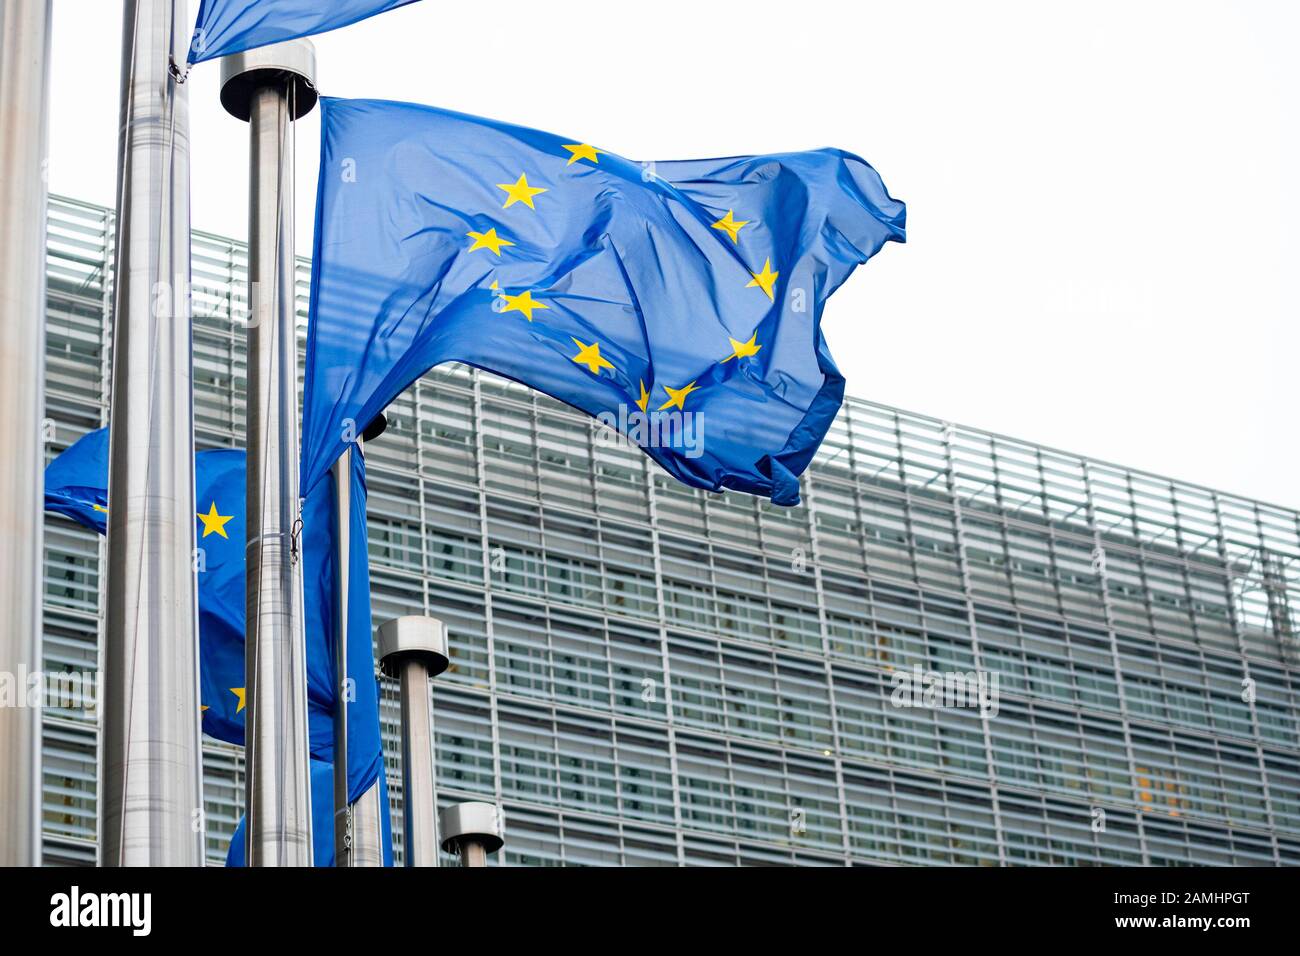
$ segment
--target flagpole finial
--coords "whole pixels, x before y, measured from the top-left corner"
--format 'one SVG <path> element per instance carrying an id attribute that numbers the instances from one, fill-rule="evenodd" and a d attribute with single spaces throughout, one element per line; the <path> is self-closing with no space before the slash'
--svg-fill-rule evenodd
<path id="1" fill-rule="evenodd" d="M 373 441 L 382 435 L 387 429 L 389 423 L 385 412 L 381 412 L 368 423 L 363 431 L 362 436 L 363 441 L 368 443 Z"/>
<path id="2" fill-rule="evenodd" d="M 253 96 L 263 87 L 287 82 L 290 87 L 287 98 L 292 108 L 292 121 L 311 112 L 318 100 L 315 51 L 312 43 L 304 38 L 261 47 L 221 58 L 221 88 L 220 97 L 223 107 L 232 115 L 244 121 L 251 121 Z"/>
<path id="3" fill-rule="evenodd" d="M 442 621 L 427 616 L 407 615 L 382 623 L 378 629 L 378 643 L 381 666 L 389 677 L 400 677 L 403 664 L 413 658 L 424 664 L 430 677 L 436 677 L 449 667 L 447 627 Z"/>
<path id="4" fill-rule="evenodd" d="M 502 819 L 498 807 L 490 803 L 474 801 L 457 804 L 447 808 L 440 815 L 442 840 L 442 848 L 446 852 L 459 854 L 463 867 L 477 867 L 486 866 L 486 856 L 496 852 L 504 846 Z"/>

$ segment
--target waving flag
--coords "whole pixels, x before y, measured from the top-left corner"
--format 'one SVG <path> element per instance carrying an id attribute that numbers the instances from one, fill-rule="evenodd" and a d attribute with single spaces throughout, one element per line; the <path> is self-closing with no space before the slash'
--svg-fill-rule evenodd
<path id="1" fill-rule="evenodd" d="M 209 450 L 196 454 L 196 528 L 202 563 L 198 577 L 200 652 L 200 700 L 204 733 L 239 746 L 244 742 L 245 698 L 245 454 L 243 450 Z M 305 503 L 303 517 L 303 553 L 309 720 L 312 757 L 329 762 L 333 759 L 334 661 L 335 608 L 334 587 L 333 481 L 325 481 Z M 355 684 L 356 699 L 349 706 L 349 793 L 355 801 L 382 775 L 377 686 L 374 675 L 365 517 L 365 472 L 361 454 L 353 457 L 348 671 Z M 102 534 L 106 533 L 108 454 L 108 428 L 86 434 L 49 464 L 45 476 L 45 507 Z"/>
<path id="2" fill-rule="evenodd" d="M 431 367 L 452 359 L 495 372 L 551 395 L 615 427 L 683 483 L 713 490 L 728 488 L 769 496 L 778 504 L 798 503 L 798 481 L 840 408 L 844 385 L 819 328 L 825 299 L 887 241 L 904 241 L 905 210 L 864 160 L 839 150 L 658 163 L 631 162 L 591 143 L 428 107 L 380 101 L 325 99 L 306 379 L 302 475 L 307 490 L 321 480 L 353 434 Z"/>
<path id="3" fill-rule="evenodd" d="M 413 0 L 202 0 L 188 61 L 195 63 L 274 43 L 327 32 L 417 1 Z"/>

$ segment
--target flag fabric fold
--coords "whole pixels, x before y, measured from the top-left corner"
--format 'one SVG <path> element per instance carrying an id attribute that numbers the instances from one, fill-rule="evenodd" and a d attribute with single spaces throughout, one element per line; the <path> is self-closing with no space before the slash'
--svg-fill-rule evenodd
<path id="1" fill-rule="evenodd" d="M 366 524 L 367 493 L 364 456 L 355 452 L 351 457 L 349 577 L 347 669 L 354 700 L 349 704 L 348 749 L 350 799 L 356 800 L 383 774 L 383 757 L 379 731 L 379 706 L 372 638 L 369 566 Z M 335 650 L 337 603 L 334 516 L 337 495 L 332 476 L 304 499 L 302 516 L 304 531 L 304 598 L 309 645 L 307 658 L 309 711 L 314 716 L 310 727 L 313 754 L 333 762 L 333 718 L 337 687 Z M 327 547 L 315 546 L 318 535 L 327 540 Z"/>
<path id="2" fill-rule="evenodd" d="M 324 33 L 417 1 L 413 0 L 202 0 L 189 55 L 189 63 L 196 63 L 283 41 Z"/>
<path id="3" fill-rule="evenodd" d="M 245 524 L 246 455 L 242 449 L 203 450 L 195 455 L 197 543 L 199 547 L 198 587 L 202 731 L 225 742 L 243 745 L 245 716 Z M 335 535 L 333 517 L 333 481 L 326 481 L 304 503 L 302 541 L 309 722 L 312 757 L 329 763 L 333 758 L 333 719 L 336 681 L 333 652 L 335 628 Z M 348 639 L 348 669 L 355 698 L 349 705 L 349 792 L 353 801 L 366 792 L 382 774 L 378 687 L 374 674 L 365 515 L 365 465 L 359 454 L 353 456 Z M 85 435 L 47 465 L 45 476 L 45 507 L 104 535 L 107 523 L 108 428 Z"/>
<path id="4" fill-rule="evenodd" d="M 514 379 L 598 418 L 636 444 L 676 478 L 697 488 L 738 490 L 797 504 L 798 481 L 840 408 L 845 385 L 821 333 L 825 299 L 886 242 L 905 239 L 905 210 L 865 161 L 840 149 L 651 164 L 630 161 L 586 142 L 406 102 L 322 99 L 322 144 L 306 374 L 302 487 L 313 489 L 354 434 L 417 378 L 438 363 L 456 360 Z"/>

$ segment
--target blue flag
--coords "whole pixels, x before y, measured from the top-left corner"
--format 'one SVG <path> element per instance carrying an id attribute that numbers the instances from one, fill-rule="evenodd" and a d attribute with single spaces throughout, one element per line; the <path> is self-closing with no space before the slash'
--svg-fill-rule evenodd
<path id="1" fill-rule="evenodd" d="M 270 44 L 331 31 L 383 12 L 412 3 L 417 0 L 202 0 L 188 61 L 195 63 Z"/>
<path id="2" fill-rule="evenodd" d="M 307 359 L 302 470 L 303 488 L 313 488 L 357 431 L 422 374 L 440 362 L 460 361 L 524 383 L 600 419 L 641 447 L 671 474 L 691 486 L 752 492 L 786 505 L 798 503 L 798 481 L 840 408 L 844 385 L 820 330 L 825 299 L 887 241 L 904 241 L 905 210 L 866 161 L 839 150 L 657 163 L 631 162 L 590 143 L 433 108 L 398 102 L 323 99 L 322 148 Z"/>
<path id="3" fill-rule="evenodd" d="M 245 454 L 243 450 L 210 450 L 196 454 L 197 537 L 203 563 L 198 579 L 200 658 L 200 700 L 203 732 L 239 746 L 244 743 L 245 701 Z M 309 720 L 312 756 L 328 762 L 333 760 L 334 665 L 335 603 L 334 574 L 333 481 L 325 481 L 304 503 L 302 541 Z M 377 684 L 374 675 L 365 516 L 365 476 L 362 455 L 353 455 L 348 670 L 357 695 L 349 707 L 349 798 L 359 798 L 383 773 Z M 45 507 L 102 534 L 106 533 L 108 456 L 108 428 L 88 433 L 50 463 L 45 472 Z"/>
<path id="4" fill-rule="evenodd" d="M 245 695 L 244 636 L 244 452 L 235 450 L 202 451 L 196 458 L 196 501 L 200 502 L 196 521 L 205 570 L 197 575 L 200 640 L 200 700 L 203 732 L 217 739 L 242 746 L 244 740 Z M 103 535 L 107 528 L 109 429 L 103 428 L 86 434 L 48 465 L 45 474 L 45 509 L 64 515 Z"/>
<path id="5" fill-rule="evenodd" d="M 356 697 L 349 705 L 348 735 L 349 792 L 351 801 L 359 797 L 378 779 L 382 779 L 383 757 L 379 726 L 379 702 L 373 650 L 366 516 L 367 496 L 364 458 L 360 453 L 352 455 L 349 574 L 347 669 Z M 313 755 L 333 761 L 333 719 L 336 682 L 334 644 L 336 608 L 334 512 L 335 492 L 333 479 L 322 482 L 303 502 L 303 570 L 308 646 L 307 666 L 309 715 L 313 715 L 310 729 Z"/>

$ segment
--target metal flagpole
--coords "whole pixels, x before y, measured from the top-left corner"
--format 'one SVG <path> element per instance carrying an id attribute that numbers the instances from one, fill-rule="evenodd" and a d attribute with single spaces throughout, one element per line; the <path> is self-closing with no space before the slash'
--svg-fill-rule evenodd
<path id="1" fill-rule="evenodd" d="M 250 123 L 250 212 L 247 443 L 246 658 L 246 770 L 247 858 L 249 866 L 311 866 L 312 850 L 306 660 L 297 524 L 299 518 L 296 317 L 293 178 L 294 152 L 288 124 L 309 112 L 316 104 L 314 47 L 306 40 L 294 40 L 226 57 L 222 62 L 221 103 L 231 114 Z"/>
<path id="2" fill-rule="evenodd" d="M 348 866 L 355 867 L 383 867 L 382 813 L 381 806 L 381 782 L 377 781 L 351 805 L 351 843 Z"/>
<path id="3" fill-rule="evenodd" d="M 0 705 L 0 867 L 40 864 L 41 710 L 26 700 L 26 681 L 16 675 L 41 671 L 41 582 L 43 565 L 42 428 L 44 379 L 46 191 L 44 165 L 47 140 L 48 77 L 51 0 L 9 0 L 0 6 L 0 409 L 4 409 L 3 443 L 8 460 L 0 473 L 0 577 L 0 669 L 14 680 L 15 699 Z"/>
<path id="4" fill-rule="evenodd" d="M 386 675 L 400 680 L 405 865 L 409 867 L 433 867 L 438 865 L 438 844 L 436 832 L 436 790 L 434 755 L 433 715 L 430 697 L 430 681 L 449 666 L 447 631 L 444 623 L 431 617 L 405 616 L 381 624 L 378 633 L 381 664 Z"/>
<path id="5" fill-rule="evenodd" d="M 335 489 L 335 602 L 337 617 L 334 638 L 334 669 L 339 685 L 335 688 L 336 700 L 333 725 L 334 737 L 334 804 L 335 864 L 339 867 L 352 866 L 352 813 L 349 795 L 347 679 L 347 625 L 349 609 L 349 579 L 351 488 L 350 478 L 352 450 L 350 444 L 333 466 L 332 473 Z"/>
<path id="6" fill-rule="evenodd" d="M 177 66 L 185 60 L 189 25 L 185 0 L 126 0 L 124 17 L 113 336 L 104 707 L 101 770 L 101 862 L 105 865 L 200 865 L 204 857 L 198 683 L 194 474 L 190 300 L 190 236 L 188 99 Z"/>
<path id="7" fill-rule="evenodd" d="M 350 801 L 348 766 L 347 622 L 349 615 L 349 575 L 351 552 L 350 536 L 352 447 L 348 446 L 331 468 L 336 491 L 335 527 L 336 603 L 338 614 L 335 642 L 335 672 L 339 677 L 338 699 L 334 716 L 334 779 L 335 863 L 337 867 L 383 866 L 382 817 L 379 801 L 380 789 L 378 782 L 354 802 Z M 387 418 L 381 413 L 364 430 L 355 453 L 360 454 L 365 442 L 373 441 L 387 429 Z"/>

